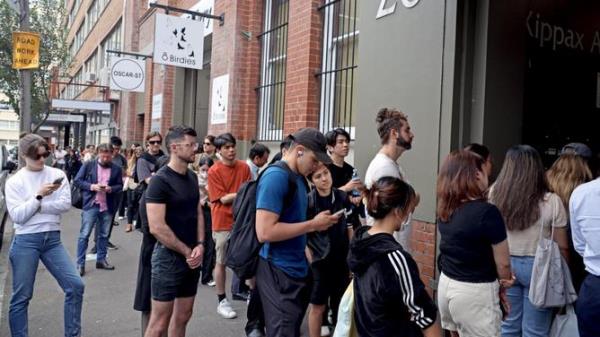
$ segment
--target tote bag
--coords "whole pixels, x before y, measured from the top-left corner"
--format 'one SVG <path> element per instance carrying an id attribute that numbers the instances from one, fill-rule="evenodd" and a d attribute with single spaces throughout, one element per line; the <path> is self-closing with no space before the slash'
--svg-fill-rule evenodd
<path id="1" fill-rule="evenodd" d="M 574 310 L 573 305 L 567 305 L 565 314 L 557 314 L 552 324 L 552 325 L 549 337 L 579 337 L 577 318 Z"/>
<path id="2" fill-rule="evenodd" d="M 562 257 L 557 243 L 553 240 L 554 228 L 554 209 L 551 224 L 551 233 L 550 238 L 544 238 L 543 233 L 543 222 L 540 226 L 540 237 L 533 265 L 529 294 L 529 299 L 534 306 L 541 308 L 561 307 L 574 302 L 577 298 L 572 282 L 570 272 L 567 263 Z"/>
<path id="3" fill-rule="evenodd" d="M 334 330 L 333 337 L 358 337 L 358 332 L 357 332 L 354 320 L 354 294 L 353 281 L 351 281 L 344 294 L 341 300 L 339 305 L 337 323 Z"/>

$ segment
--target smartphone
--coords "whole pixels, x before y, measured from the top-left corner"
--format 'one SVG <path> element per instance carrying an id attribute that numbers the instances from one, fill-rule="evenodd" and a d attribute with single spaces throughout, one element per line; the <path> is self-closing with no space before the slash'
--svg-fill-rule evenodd
<path id="1" fill-rule="evenodd" d="M 333 214 L 335 216 L 341 216 L 345 215 L 345 209 L 342 209 L 338 211 Z"/>
<path id="2" fill-rule="evenodd" d="M 62 182 L 64 179 L 64 177 L 60 177 L 58 178 L 55 180 L 54 180 L 52 184 L 57 185 L 63 184 L 62 183 Z"/>

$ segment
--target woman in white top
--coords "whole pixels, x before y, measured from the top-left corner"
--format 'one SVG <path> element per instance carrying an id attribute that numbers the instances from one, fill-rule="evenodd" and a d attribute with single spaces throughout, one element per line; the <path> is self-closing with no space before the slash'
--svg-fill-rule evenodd
<path id="1" fill-rule="evenodd" d="M 567 221 L 565 210 L 560 198 L 555 194 L 549 192 L 542 161 L 540 155 L 533 147 L 526 145 L 517 145 L 508 150 L 503 166 L 495 183 L 490 190 L 489 200 L 498 207 L 504 219 L 507 229 L 512 268 L 516 278 L 515 285 L 506 292 L 511 306 L 510 316 L 502 323 L 502 337 L 516 336 L 530 337 L 535 336 L 548 337 L 552 319 L 552 309 L 535 308 L 528 298 L 533 263 L 541 231 L 545 237 L 550 237 L 553 226 L 554 230 L 553 240 L 557 242 L 564 257 L 568 257 Z"/>
<path id="2" fill-rule="evenodd" d="M 14 224 L 15 233 L 9 254 L 12 273 L 13 290 L 10 302 L 9 323 L 12 336 L 28 336 L 28 328 L 27 307 L 32 296 L 37 268 L 40 260 L 57 281 L 65 293 L 64 318 L 65 336 L 81 336 L 81 314 L 84 285 L 60 239 L 60 226 L 61 214 L 67 212 L 71 206 L 70 186 L 63 171 L 44 165 L 44 159 L 50 155 L 49 146 L 43 138 L 35 134 L 27 134 L 19 140 L 19 153 L 25 158 L 26 166 L 14 174 L 6 183 L 6 201 L 9 214 Z"/>

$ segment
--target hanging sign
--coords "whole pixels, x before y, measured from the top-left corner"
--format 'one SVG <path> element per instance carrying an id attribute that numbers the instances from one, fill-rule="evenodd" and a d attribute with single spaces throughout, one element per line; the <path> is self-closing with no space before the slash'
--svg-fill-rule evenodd
<path id="1" fill-rule="evenodd" d="M 139 92 L 144 92 L 145 86 L 145 61 L 130 58 L 111 56 L 110 75 L 110 89 L 115 90 Z"/>
<path id="2" fill-rule="evenodd" d="M 188 10 L 207 14 L 214 15 L 214 0 L 201 0 L 193 6 Z M 213 19 L 206 18 L 202 17 L 196 17 L 197 20 L 203 23 L 204 27 L 204 35 L 205 37 L 213 33 Z M 186 14 L 183 16 L 187 18 L 192 18 L 192 15 Z"/>
<path id="3" fill-rule="evenodd" d="M 155 14 L 155 34 L 153 59 L 155 63 L 195 69 L 202 69 L 203 61 L 204 25 L 201 21 L 192 20 L 181 17 L 162 14 Z"/>
<path id="4" fill-rule="evenodd" d="M 24 32 L 13 32 L 12 34 L 13 42 L 13 62 L 12 67 L 15 69 L 35 69 L 39 68 L 39 51 L 40 35 L 36 33 Z"/>

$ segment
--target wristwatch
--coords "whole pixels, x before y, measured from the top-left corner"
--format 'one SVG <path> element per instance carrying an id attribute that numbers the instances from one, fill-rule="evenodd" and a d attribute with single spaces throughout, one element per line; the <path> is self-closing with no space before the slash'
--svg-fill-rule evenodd
<path id="1" fill-rule="evenodd" d="M 201 240 L 198 240 L 196 245 L 200 245 L 204 246 L 205 242 Z"/>
<path id="2" fill-rule="evenodd" d="M 35 198 L 39 201 L 41 201 L 43 198 L 43 196 L 38 194 L 38 195 L 35 196 Z"/>

